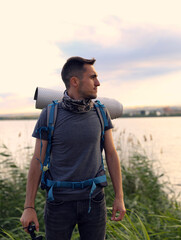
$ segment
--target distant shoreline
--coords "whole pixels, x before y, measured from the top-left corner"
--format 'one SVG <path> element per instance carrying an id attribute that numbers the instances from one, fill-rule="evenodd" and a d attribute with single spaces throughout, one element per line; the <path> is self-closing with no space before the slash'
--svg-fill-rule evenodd
<path id="1" fill-rule="evenodd" d="M 38 116 L 33 116 L 27 117 L 21 116 L 23 117 L 0 117 L 0 121 L 9 120 L 37 120 L 38 118 Z"/>
<path id="2" fill-rule="evenodd" d="M 119 118 L 156 118 L 171 117 L 181 117 L 181 114 L 174 114 L 176 115 L 172 114 L 174 115 L 147 115 L 149 116 L 145 115 L 131 115 L 133 116 L 125 115 L 124 115 Z"/>
<path id="3" fill-rule="evenodd" d="M 159 115 L 161 116 L 151 115 L 146 116 L 144 115 L 134 115 L 130 116 L 126 114 L 120 117 L 121 118 L 156 118 L 171 117 L 181 117 L 181 114 L 177 115 L 176 114 L 174 115 Z M 39 116 L 18 116 L 13 117 L 0 117 L 0 121 L 9 120 L 37 120 Z"/>

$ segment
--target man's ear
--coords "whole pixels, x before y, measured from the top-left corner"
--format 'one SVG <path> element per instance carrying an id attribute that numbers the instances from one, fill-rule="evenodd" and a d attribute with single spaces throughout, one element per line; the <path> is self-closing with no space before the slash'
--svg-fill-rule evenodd
<path id="1" fill-rule="evenodd" d="M 79 86 L 79 82 L 80 80 L 76 77 L 74 76 L 70 78 L 70 85 L 74 87 L 75 88 L 77 88 Z"/>

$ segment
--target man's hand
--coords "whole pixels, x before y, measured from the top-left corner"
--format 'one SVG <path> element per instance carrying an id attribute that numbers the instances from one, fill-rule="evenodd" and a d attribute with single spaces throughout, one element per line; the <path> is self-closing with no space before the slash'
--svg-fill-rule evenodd
<path id="1" fill-rule="evenodd" d="M 123 219 L 126 212 L 126 207 L 125 209 L 124 201 L 117 198 L 114 200 L 112 212 L 112 215 L 111 220 L 114 221 L 121 221 Z M 119 212 L 119 216 L 117 217 L 116 218 L 116 213 Z"/>
<path id="2" fill-rule="evenodd" d="M 37 215 L 35 209 L 27 208 L 29 209 L 25 209 L 22 215 L 20 220 L 25 231 L 28 233 L 28 227 L 30 223 L 31 225 L 32 221 L 35 225 L 37 233 L 39 230 L 39 223 L 37 217 Z"/>

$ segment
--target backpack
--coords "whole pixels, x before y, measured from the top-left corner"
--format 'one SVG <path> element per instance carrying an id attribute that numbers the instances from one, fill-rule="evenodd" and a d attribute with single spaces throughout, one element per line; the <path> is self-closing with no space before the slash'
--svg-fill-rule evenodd
<path id="1" fill-rule="evenodd" d="M 79 189 L 82 189 L 88 186 L 92 186 L 89 195 L 89 208 L 88 212 L 92 211 L 91 210 L 91 197 L 93 193 L 96 188 L 96 185 L 102 183 L 107 183 L 106 176 L 105 174 L 94 178 L 79 182 L 57 181 L 51 180 L 46 178 L 45 175 L 50 166 L 51 145 L 52 135 L 53 137 L 54 128 L 56 120 L 58 107 L 58 101 L 53 101 L 52 103 L 47 106 L 47 126 L 45 127 L 40 127 L 40 128 L 36 130 L 40 135 L 40 141 L 41 139 L 41 131 L 44 130 L 48 132 L 48 142 L 44 163 L 42 164 L 41 158 L 42 144 L 42 140 L 41 142 L 40 155 L 40 159 L 39 159 L 41 166 L 42 175 L 41 180 L 41 188 L 43 189 L 47 189 L 48 193 L 47 201 L 52 201 L 54 200 L 53 193 L 53 188 L 55 187 Z M 97 100 L 94 104 L 95 109 L 100 121 L 101 125 L 101 140 L 100 144 L 101 152 L 102 152 L 104 144 L 104 139 L 105 127 L 109 126 L 108 125 L 108 122 L 105 111 L 105 105 L 101 104 L 99 100 Z M 103 158 L 101 154 L 102 162 L 102 169 L 104 170 Z"/>

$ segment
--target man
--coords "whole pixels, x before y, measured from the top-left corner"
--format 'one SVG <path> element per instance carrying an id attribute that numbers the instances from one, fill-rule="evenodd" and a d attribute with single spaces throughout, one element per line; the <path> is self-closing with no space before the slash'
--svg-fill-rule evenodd
<path id="1" fill-rule="evenodd" d="M 104 169 L 102 165 L 100 144 L 101 138 L 101 125 L 92 100 L 97 97 L 97 89 L 100 85 L 97 74 L 93 65 L 96 59 L 86 59 L 79 57 L 71 57 L 65 64 L 62 70 L 62 78 L 65 84 L 66 88 L 62 102 L 59 103 L 54 132 L 52 139 L 51 160 L 50 168 L 46 173 L 46 178 L 58 181 L 79 182 L 98 177 L 104 174 Z M 97 184 L 90 198 L 91 185 L 84 188 L 53 188 L 54 201 L 46 200 L 45 215 L 46 238 L 49 240 L 63 240 L 70 239 L 73 230 L 76 224 L 78 225 L 80 236 L 82 240 L 103 240 L 105 237 L 106 215 L 106 208 L 103 188 L 106 183 Z M 37 232 L 39 229 L 39 225 L 35 209 L 35 199 L 41 175 L 40 163 L 36 160 L 43 160 L 45 157 L 48 137 L 46 131 L 42 131 L 41 137 L 42 141 L 42 150 L 40 136 L 36 130 L 47 125 L 47 112 L 45 108 L 42 112 L 34 130 L 33 135 L 36 139 L 34 154 L 31 163 L 27 183 L 26 198 L 24 207 L 24 211 L 21 218 L 21 223 L 27 232 L 26 228 L 31 222 L 35 222 Z M 105 130 L 104 141 L 104 147 L 107 164 L 115 192 L 115 199 L 113 204 L 112 219 L 114 221 L 122 220 L 126 212 L 123 198 L 122 181 L 120 163 L 113 141 L 112 132 L 113 127 L 108 112 L 106 113 L 108 124 Z M 119 212 L 119 216 L 115 217 L 117 212 Z"/>

